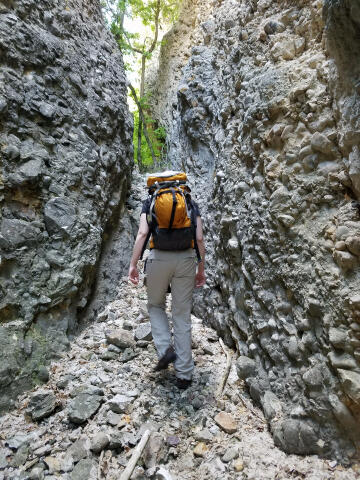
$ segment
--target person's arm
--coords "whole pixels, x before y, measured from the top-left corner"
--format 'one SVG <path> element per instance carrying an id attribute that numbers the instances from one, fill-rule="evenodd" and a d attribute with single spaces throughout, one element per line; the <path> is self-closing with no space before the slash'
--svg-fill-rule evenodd
<path id="1" fill-rule="evenodd" d="M 142 213 L 140 219 L 140 223 L 139 228 L 135 242 L 129 268 L 129 279 L 133 284 L 137 285 L 139 281 L 139 273 L 137 268 L 137 264 L 141 254 L 147 235 L 149 231 L 149 227 L 146 218 L 146 213 Z"/>
<path id="2" fill-rule="evenodd" d="M 204 285 L 206 281 L 205 272 L 205 245 L 203 233 L 202 222 L 200 215 L 197 218 L 196 239 L 200 254 L 202 261 L 198 265 L 197 272 L 195 280 L 195 286 L 200 287 Z"/>

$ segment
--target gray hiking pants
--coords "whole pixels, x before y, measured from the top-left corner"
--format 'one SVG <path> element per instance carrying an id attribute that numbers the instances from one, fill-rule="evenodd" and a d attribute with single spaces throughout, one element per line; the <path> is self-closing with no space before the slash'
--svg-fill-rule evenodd
<path id="1" fill-rule="evenodd" d="M 160 359 L 171 344 L 171 335 L 169 323 L 165 310 L 166 292 L 171 284 L 172 304 L 172 318 L 174 337 L 174 346 L 177 357 L 174 366 L 177 378 L 191 379 L 194 366 L 191 350 L 191 319 L 192 297 L 195 283 L 196 265 L 196 257 L 193 249 L 182 251 L 164 251 L 152 249 L 148 258 L 146 268 L 147 284 L 148 306 L 153 338 Z"/>

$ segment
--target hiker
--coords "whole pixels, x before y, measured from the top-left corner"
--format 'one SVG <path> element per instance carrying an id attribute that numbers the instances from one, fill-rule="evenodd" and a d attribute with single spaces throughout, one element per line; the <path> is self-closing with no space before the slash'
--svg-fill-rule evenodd
<path id="1" fill-rule="evenodd" d="M 143 203 L 139 229 L 135 242 L 129 270 L 129 280 L 137 286 L 139 279 L 137 264 L 142 255 L 150 238 L 150 253 L 145 263 L 148 307 L 153 337 L 159 359 L 154 371 L 166 369 L 170 363 L 174 362 L 177 387 L 184 389 L 191 385 L 194 366 L 191 351 L 191 320 L 192 298 L 194 287 L 202 287 L 205 283 L 204 260 L 205 248 L 201 218 L 197 204 L 191 198 L 186 173 L 167 171 L 159 174 L 154 174 L 148 177 L 149 197 Z M 172 297 L 172 317 L 174 336 L 174 347 L 172 343 L 169 323 L 165 310 L 166 295 L 171 287 Z"/>

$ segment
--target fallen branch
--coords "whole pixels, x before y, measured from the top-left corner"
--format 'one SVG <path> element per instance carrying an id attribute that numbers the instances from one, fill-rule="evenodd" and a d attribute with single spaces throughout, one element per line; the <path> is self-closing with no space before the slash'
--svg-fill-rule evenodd
<path id="1" fill-rule="evenodd" d="M 224 374 L 218 387 L 216 393 L 216 398 L 219 398 L 222 394 L 224 390 L 230 373 L 232 362 L 232 356 L 226 349 L 222 339 L 220 337 L 219 342 L 227 358 L 227 362 Z"/>
<path id="2" fill-rule="evenodd" d="M 243 396 L 239 393 L 238 395 L 241 401 L 245 407 L 246 408 L 263 423 L 267 424 L 267 421 L 258 414 L 251 405 L 248 404 L 248 403 Z"/>
<path id="3" fill-rule="evenodd" d="M 144 449 L 149 438 L 151 433 L 150 430 L 146 430 L 141 439 L 139 443 L 136 447 L 130 459 L 128 464 L 125 469 L 122 473 L 119 480 L 128 480 L 130 477 Z"/>
<path id="4" fill-rule="evenodd" d="M 97 476 L 98 480 L 100 480 L 102 475 L 102 462 L 104 455 L 104 449 L 101 453 L 99 460 Z"/>

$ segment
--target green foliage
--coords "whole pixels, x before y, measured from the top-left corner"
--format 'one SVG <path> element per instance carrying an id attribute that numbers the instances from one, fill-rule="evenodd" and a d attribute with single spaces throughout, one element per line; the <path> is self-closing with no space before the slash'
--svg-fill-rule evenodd
<path id="1" fill-rule="evenodd" d="M 152 167 L 156 167 L 164 162 L 166 150 L 166 131 L 164 127 L 156 127 L 154 120 L 150 116 L 146 115 L 147 130 L 156 156 L 156 165 L 153 164 L 152 156 L 144 135 L 142 135 L 141 142 L 141 153 L 142 169 L 145 171 L 151 171 Z M 138 138 L 139 116 L 139 111 L 134 111 L 134 134 L 133 138 L 134 150 L 134 159 L 137 160 Z"/>
<path id="2" fill-rule="evenodd" d="M 140 58 L 143 67 L 139 69 L 139 76 L 140 92 L 144 92 L 145 76 L 145 68 L 147 60 L 151 58 L 153 52 L 161 43 L 158 39 L 158 32 L 162 25 L 169 27 L 177 20 L 182 0 L 102 0 L 102 6 L 108 26 L 125 58 L 125 68 L 129 71 L 135 71 L 136 63 Z M 149 110 L 146 99 L 138 98 L 144 116 L 150 142 L 155 155 L 154 160 L 144 134 L 144 128 L 142 128 L 139 167 L 150 169 L 153 162 L 162 162 L 164 156 L 166 135 L 165 128 L 157 126 L 148 114 Z M 134 158 L 138 159 L 138 128 L 141 121 L 141 116 L 137 110 L 134 115 Z M 140 32 L 132 33 L 125 28 L 127 18 L 141 23 L 143 27 Z"/>

